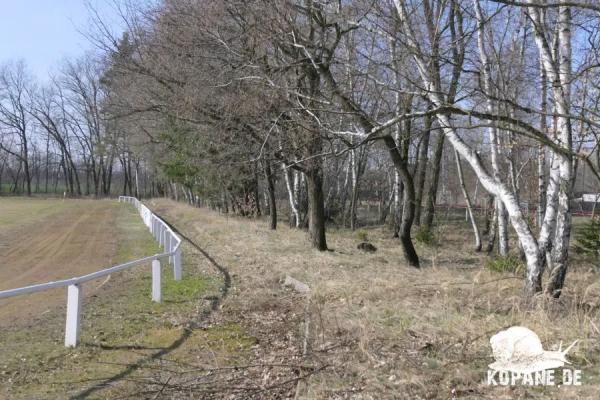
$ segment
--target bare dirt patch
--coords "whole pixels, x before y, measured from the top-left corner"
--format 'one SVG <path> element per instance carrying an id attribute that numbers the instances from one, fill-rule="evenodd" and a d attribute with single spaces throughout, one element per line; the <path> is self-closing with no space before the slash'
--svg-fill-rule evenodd
<path id="1" fill-rule="evenodd" d="M 116 237 L 114 233 L 116 206 L 114 202 L 100 201 L 24 200 L 19 208 L 12 199 L 9 212 L 13 215 L 24 215 L 26 223 L 21 226 L 12 225 L 11 229 L 4 229 L 4 240 L 0 255 L 2 262 L 0 269 L 0 290 L 19 287 L 82 275 L 110 266 L 116 251 Z M 63 305 L 65 300 L 65 291 L 60 289 L 2 300 L 0 307 L 0 327 L 7 324 L 12 326 L 29 320 L 59 305 Z M 37 218 L 32 218 L 29 210 L 32 205 L 36 210 L 42 209 Z M 3 201 L 0 201 L 0 214 L 3 213 Z M 53 204 L 57 209 L 52 209 Z"/>

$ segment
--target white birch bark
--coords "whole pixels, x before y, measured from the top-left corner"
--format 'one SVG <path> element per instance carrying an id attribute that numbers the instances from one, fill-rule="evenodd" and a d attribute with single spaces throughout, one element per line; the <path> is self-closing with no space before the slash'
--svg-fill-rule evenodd
<path id="1" fill-rule="evenodd" d="M 297 198 L 295 194 L 295 189 L 292 185 L 292 176 L 291 178 L 292 173 L 291 169 L 284 163 L 282 163 L 282 168 L 285 180 L 287 192 L 288 192 L 288 197 L 290 206 L 294 220 L 295 227 L 298 228 L 300 223 L 300 218 L 297 203 Z"/>
<path id="2" fill-rule="evenodd" d="M 552 251 L 552 262 L 553 262 L 548 290 L 553 296 L 558 297 L 562 288 L 567 268 L 568 249 L 570 240 L 571 228 L 570 200 L 572 191 L 573 165 L 571 157 L 560 157 L 560 173 L 557 217 L 554 244 Z M 570 24 L 571 26 L 571 13 L 569 7 L 559 7 L 559 74 L 562 91 L 556 91 L 563 95 L 562 101 L 557 101 L 557 108 L 562 115 L 558 119 L 561 145 L 572 151 L 572 129 L 571 122 L 568 116 L 570 112 L 571 61 L 572 57 Z"/>
<path id="3" fill-rule="evenodd" d="M 351 196 L 350 209 L 350 225 L 351 231 L 355 229 L 356 220 L 356 216 L 358 196 L 358 165 L 357 158 L 356 149 L 352 149 L 350 153 L 351 182 L 352 184 Z"/>
<path id="4" fill-rule="evenodd" d="M 464 181 L 464 176 L 462 168 L 461 161 L 459 153 L 455 149 L 455 156 L 459 181 L 461 188 L 466 204 L 468 216 L 470 219 L 472 225 L 475 241 L 475 251 L 477 252 L 481 251 L 482 244 L 481 239 L 481 235 L 474 215 L 470 197 Z"/>
<path id="5" fill-rule="evenodd" d="M 343 186 L 341 206 L 342 208 L 342 220 L 344 224 L 345 224 L 347 212 L 346 205 L 346 203 L 348 195 L 348 190 L 350 182 L 350 172 L 351 168 L 350 155 L 348 158 L 348 163 L 345 169 L 345 176 Z"/>
<path id="6" fill-rule="evenodd" d="M 400 174 L 397 168 L 394 168 L 395 174 L 394 213 L 394 236 L 397 236 L 400 228 L 401 213 L 403 213 L 403 186 L 401 183 L 401 179 Z M 393 87 L 397 89 L 400 87 L 399 65 L 397 59 L 396 47 L 397 45 L 395 40 L 390 40 L 390 58 L 395 70 L 397 70 L 393 74 Z M 394 96 L 394 108 L 396 112 L 400 112 L 401 106 L 401 98 L 400 94 L 397 90 Z M 396 144 L 400 144 L 401 132 L 401 126 L 399 122 L 395 126 L 394 138 Z"/>
<path id="7" fill-rule="evenodd" d="M 552 50 L 549 45 L 544 34 L 544 23 L 540 10 L 535 7 L 529 7 L 528 11 L 533 22 L 536 42 L 540 56 L 540 60 L 552 85 L 552 94 L 557 113 L 556 124 L 558 144 L 570 151 L 572 150 L 572 131 L 571 122 L 569 117 L 570 109 L 571 64 L 572 60 L 571 37 L 571 13 L 569 7 L 559 7 L 556 41 Z M 558 204 L 556 210 L 556 224 L 552 249 L 552 256 L 551 275 L 547 290 L 551 295 L 558 297 L 562 288 L 567 268 L 567 260 L 571 229 L 570 200 L 572 190 L 571 181 L 573 177 L 571 156 L 555 153 L 558 170 L 556 178 L 558 191 L 557 198 Z M 528 0 L 529 4 L 533 4 L 532 0 Z"/>
<path id="8" fill-rule="evenodd" d="M 456 151 L 467 161 L 487 191 L 496 196 L 503 202 L 510 217 L 511 223 L 517 234 L 525 253 L 527 264 L 527 273 L 525 289 L 529 295 L 538 290 L 532 278 L 537 276 L 540 268 L 538 245 L 521 211 L 513 192 L 502 182 L 497 180 L 487 172 L 481 160 L 475 151 L 464 142 L 457 134 L 448 115 L 437 113 L 436 117 L 443 132 Z M 394 4 L 402 25 L 408 44 L 416 50 L 413 57 L 420 75 L 429 100 L 437 107 L 443 106 L 444 102 L 441 96 L 440 84 L 436 85 L 429 75 L 426 62 L 419 51 L 420 47 L 417 42 L 413 31 L 408 20 L 403 1 L 399 0 L 394 0 Z"/>
<path id="9" fill-rule="evenodd" d="M 482 72 L 484 88 L 486 95 L 486 108 L 489 113 L 493 114 L 496 108 L 493 101 L 489 96 L 495 95 L 491 79 L 491 67 L 485 46 L 484 37 L 484 19 L 479 0 L 473 0 L 474 7 L 478 26 L 477 30 L 478 34 L 477 39 L 480 59 L 482 66 Z M 495 203 L 497 209 L 498 245 L 499 254 L 505 257 L 508 253 L 508 235 L 506 211 L 501 200 L 497 198 Z M 491 125 L 488 129 L 488 133 L 490 144 L 490 148 L 491 162 L 494 179 L 497 181 L 501 181 L 498 145 L 499 143 L 498 130 L 494 121 L 487 121 Z"/>
<path id="10" fill-rule="evenodd" d="M 538 163 L 537 167 L 538 183 L 538 198 L 537 221 L 538 228 L 541 228 L 545 214 L 546 203 L 545 199 L 546 193 L 546 179 L 545 175 L 546 161 L 546 154 L 545 145 L 540 143 L 538 147 Z M 548 136 L 548 132 L 546 115 L 547 111 L 547 74 L 541 62 L 540 63 L 540 83 L 541 87 L 540 100 L 540 130 Z"/>

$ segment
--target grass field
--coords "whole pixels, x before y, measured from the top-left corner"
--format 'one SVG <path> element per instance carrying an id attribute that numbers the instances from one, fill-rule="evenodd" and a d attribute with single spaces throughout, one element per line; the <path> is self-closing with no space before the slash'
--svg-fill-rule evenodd
<path id="1" fill-rule="evenodd" d="M 46 314 L 27 329 L 8 329 L 2 332 L 3 351 L 0 355 L 0 398 L 179 398 L 414 399 L 556 399 L 561 398 L 596 399 L 599 388 L 600 284 L 593 261 L 574 256 L 565 294 L 553 304 L 540 299 L 530 308 L 521 303 L 522 275 L 487 271 L 485 256 L 473 253 L 468 225 L 457 222 L 436 227 L 436 245 L 417 245 L 424 267 L 419 271 L 405 266 L 398 244 L 384 227 L 366 228 L 366 236 L 379 250 L 371 255 L 357 251 L 358 235 L 344 229 L 328 232 L 329 252 L 309 251 L 305 232 L 282 226 L 271 232 L 263 221 L 231 217 L 165 200 L 153 200 L 148 204 L 201 247 L 184 246 L 184 282 L 173 282 L 165 269 L 164 301 L 161 305 L 149 304 L 149 271 L 137 270 L 115 276 L 84 303 L 82 346 L 68 351 L 62 347 L 63 310 Z M 485 385 L 487 366 L 492 360 L 489 337 L 510 325 L 524 325 L 538 333 L 546 349 L 578 339 L 582 341 L 567 355 L 574 367 L 583 370 L 583 386 L 577 387 L 518 388 L 492 387 Z M 154 244 L 132 208 L 118 205 L 113 234 L 118 244 L 114 263 L 152 252 Z M 287 274 L 311 286 L 310 296 L 299 295 L 281 284 Z"/>
<path id="2" fill-rule="evenodd" d="M 0 199 L 0 234 L 2 238 L 1 254 L 3 262 L 0 268 L 0 289 L 6 289 L 72 277 L 110 266 L 117 249 L 117 240 L 114 234 L 117 207 L 113 202 L 103 201 L 9 199 Z M 64 290 L 57 289 L 24 297 L 4 300 L 0 311 L 0 327 L 8 321 L 14 327 L 15 323 L 26 322 L 64 302 Z"/>
<path id="3" fill-rule="evenodd" d="M 57 213 L 65 211 L 77 204 L 80 204 L 80 201 L 67 200 L 46 200 L 30 198 L 14 197 L 8 197 L 4 198 L 0 198 L 0 208 L 2 212 L 0 214 L 0 234 L 4 234 L 21 225 L 27 225 Z"/>
<path id="4" fill-rule="evenodd" d="M 151 304 L 149 267 L 142 267 L 113 275 L 107 280 L 93 281 L 83 286 L 84 298 L 82 317 L 82 344 L 74 349 L 64 349 L 65 288 L 45 293 L 0 300 L 0 312 L 5 318 L 0 326 L 0 398 L 14 399 L 88 397 L 113 398 L 112 392 L 102 385 L 137 363 L 170 346 L 182 335 L 191 317 L 202 308 L 200 297 L 212 291 L 217 284 L 208 274 L 201 274 L 199 268 L 186 268 L 189 264 L 198 265 L 188 250 L 184 263 L 185 279 L 181 282 L 173 281 L 168 267 L 163 265 L 163 303 Z M 41 225 L 50 224 L 64 225 L 67 231 L 75 231 L 73 238 L 80 248 L 69 247 L 71 258 L 81 261 L 86 253 L 86 241 L 90 241 L 96 249 L 104 249 L 106 257 L 96 262 L 79 263 L 71 269 L 62 271 L 60 278 L 66 278 L 156 253 L 159 249 L 133 207 L 113 201 L 72 201 L 38 200 L 0 199 L 0 213 L 8 209 L 15 220 L 29 209 L 37 215 L 15 231 L 1 227 L 12 236 L 19 235 L 10 247 L 13 255 L 16 246 L 34 240 Z M 86 227 L 66 223 L 68 218 L 78 219 L 90 215 L 101 225 L 110 241 L 103 241 L 85 236 Z M 45 282 L 54 272 L 41 272 L 53 268 L 41 268 L 39 272 L 29 278 L 36 282 Z M 46 233 L 53 244 L 65 233 L 61 230 Z M 15 310 L 27 311 L 27 318 L 13 319 Z M 41 257 L 39 264 L 49 266 L 47 258 Z M 57 249 L 49 249 L 47 254 L 59 254 Z M 3 263 L 0 268 L 11 266 Z"/>

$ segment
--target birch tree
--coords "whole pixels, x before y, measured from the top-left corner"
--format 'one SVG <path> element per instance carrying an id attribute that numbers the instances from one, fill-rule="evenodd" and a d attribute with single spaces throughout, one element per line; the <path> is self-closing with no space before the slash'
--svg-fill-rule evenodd
<path id="1" fill-rule="evenodd" d="M 436 117 L 446 137 L 459 155 L 463 157 L 469 164 L 486 190 L 493 194 L 503 203 L 507 210 L 514 228 L 525 251 L 528 269 L 526 287 L 527 293 L 533 293 L 539 290 L 540 260 L 537 242 L 520 209 L 517 199 L 506 183 L 499 180 L 497 176 L 489 173 L 478 154 L 458 135 L 453 123 L 447 114 L 437 113 Z M 427 65 L 428 64 L 417 40 L 412 21 L 407 10 L 407 2 L 400 0 L 394 0 L 394 6 L 402 25 L 404 35 L 408 45 L 413 49 L 413 58 L 417 67 L 428 98 L 435 107 L 442 108 L 447 105 L 446 99 L 442 96 L 443 91 L 440 79 L 434 79 L 440 76 L 440 71 L 434 71 L 433 75 Z"/>

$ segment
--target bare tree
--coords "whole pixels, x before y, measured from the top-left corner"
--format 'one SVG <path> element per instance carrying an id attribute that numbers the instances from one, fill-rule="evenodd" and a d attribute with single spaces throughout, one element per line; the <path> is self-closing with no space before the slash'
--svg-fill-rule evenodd
<path id="1" fill-rule="evenodd" d="M 29 112 L 30 108 L 30 94 L 34 88 L 33 79 L 27 70 L 24 61 L 6 64 L 0 67 L 0 133 L 2 137 L 0 141 L 0 149 L 15 157 L 22 166 L 27 195 L 31 196 L 30 145 L 30 139 L 32 135 Z M 15 140 L 5 139 L 12 136 Z M 6 143 L 12 143 L 12 146 Z"/>

